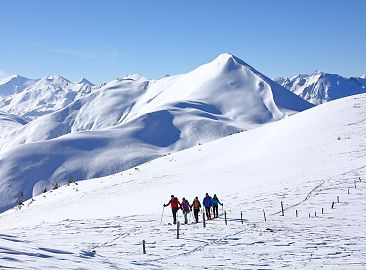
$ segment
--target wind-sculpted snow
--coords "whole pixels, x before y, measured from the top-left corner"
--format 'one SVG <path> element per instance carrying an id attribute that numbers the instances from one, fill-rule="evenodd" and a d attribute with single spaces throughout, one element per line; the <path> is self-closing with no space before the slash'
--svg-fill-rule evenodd
<path id="1" fill-rule="evenodd" d="M 53 184 L 64 184 L 69 176 L 79 180 L 107 175 L 127 169 L 163 155 L 184 149 L 285 118 L 290 115 L 313 106 L 275 83 L 238 58 L 229 54 L 223 54 L 210 63 L 203 65 L 188 73 L 167 77 L 157 81 L 147 80 L 143 76 L 132 75 L 107 83 L 89 94 L 73 102 L 64 108 L 39 118 L 20 128 L 5 135 L 0 142 L 1 149 L 0 156 L 0 194 L 5 193 L 7 198 L 2 201 L 0 209 L 4 210 L 14 205 L 20 192 L 24 195 L 24 200 L 32 196 L 34 185 L 39 189 L 39 181 L 47 181 Z M 52 76 L 51 81 L 61 80 Z"/>
<path id="2" fill-rule="evenodd" d="M 317 72 L 311 75 L 298 75 L 291 78 L 281 78 L 275 79 L 279 84 L 288 89 L 309 102 L 316 105 L 344 97 L 364 93 L 366 93 L 366 80 L 362 77 L 354 77 L 346 78 L 336 74 L 330 74 L 321 72 Z"/>

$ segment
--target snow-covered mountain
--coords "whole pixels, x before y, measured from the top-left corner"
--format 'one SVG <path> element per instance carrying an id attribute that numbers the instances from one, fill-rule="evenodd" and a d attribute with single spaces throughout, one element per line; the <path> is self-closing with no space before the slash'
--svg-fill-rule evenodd
<path id="1" fill-rule="evenodd" d="M 17 115 L 23 118 L 32 120 L 65 107 L 74 101 L 92 92 L 94 85 L 85 79 L 80 81 L 77 83 L 73 83 L 58 75 L 50 75 L 52 76 L 47 76 L 35 82 L 24 88 L 13 88 L 18 90 L 14 93 L 0 98 L 0 109 L 5 112 Z M 23 86 L 29 83 L 28 81 Z"/>
<path id="2" fill-rule="evenodd" d="M 26 199 L 32 196 L 34 187 L 42 185 L 49 188 L 52 183 L 64 183 L 71 174 L 76 180 L 107 175 L 126 169 L 163 155 L 226 136 L 244 130 L 282 119 L 291 114 L 311 108 L 313 106 L 272 81 L 238 58 L 229 54 L 223 54 L 214 60 L 186 74 L 167 77 L 157 81 L 150 81 L 138 76 L 114 80 L 88 95 L 77 100 L 64 108 L 35 120 L 4 137 L 1 141 L 0 164 L 0 193 L 3 197 L 0 209 L 6 209 L 14 204 L 20 190 Z M 22 164 L 21 168 L 15 164 Z"/>
<path id="3" fill-rule="evenodd" d="M 31 86 L 37 82 L 37 80 L 29 79 L 25 77 L 20 76 L 17 74 L 15 75 L 6 77 L 2 79 L 0 79 L 0 97 L 8 96 L 22 91 L 26 88 Z"/>
<path id="4" fill-rule="evenodd" d="M 288 89 L 309 102 L 316 105 L 344 97 L 362 93 L 366 93 L 366 80 L 362 77 L 353 77 L 347 78 L 336 74 L 332 74 L 321 72 L 316 72 L 311 75 L 299 75 L 289 78 L 276 78 L 275 81 L 284 87 Z"/>
<path id="5" fill-rule="evenodd" d="M 364 254 L 366 238 L 363 232 L 366 225 L 365 182 L 366 123 L 365 119 L 366 93 L 330 102 L 267 125 L 163 157 L 127 171 L 106 177 L 72 184 L 44 194 L 26 202 L 21 209 L 13 209 L 0 215 L 2 227 L 0 255 L 3 255 L 7 267 L 45 269 L 58 267 L 64 269 L 108 269 L 277 269 L 281 268 L 298 269 L 362 269 L 366 262 Z M 210 195 L 217 193 L 224 205 L 228 222 L 225 226 L 224 215 L 206 222 L 206 228 L 202 227 L 202 213 L 198 224 L 183 225 L 182 215 L 179 210 L 178 219 L 182 225 L 180 229 L 180 239 L 176 239 L 176 227 L 167 225 L 171 220 L 171 211 L 161 209 L 173 193 L 180 199 L 184 197 L 191 201 L 197 195 L 201 201 L 207 191 Z M 146 254 L 142 254 L 142 240 L 146 241 Z M 281 213 L 281 201 L 284 208 L 284 217 Z"/>

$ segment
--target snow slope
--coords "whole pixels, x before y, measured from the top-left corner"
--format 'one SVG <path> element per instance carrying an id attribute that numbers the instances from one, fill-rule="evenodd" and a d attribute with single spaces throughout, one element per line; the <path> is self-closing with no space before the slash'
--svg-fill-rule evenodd
<path id="1" fill-rule="evenodd" d="M 206 142 L 281 119 L 295 112 L 313 107 L 289 91 L 281 87 L 239 59 L 229 54 L 223 54 L 213 61 L 200 67 L 189 73 L 169 77 L 156 81 L 147 81 L 140 76 L 118 79 L 109 83 L 90 94 L 72 103 L 63 109 L 35 120 L 23 127 L 7 135 L 1 140 L 0 165 L 0 193 L 2 197 L 0 204 L 0 210 L 8 209 L 17 202 L 19 191 L 23 193 L 25 199 L 30 198 L 35 187 L 41 186 L 48 189 L 55 183 L 64 184 L 71 174 L 77 180 L 108 175 L 129 168 L 166 154 L 191 147 Z"/>
<path id="2" fill-rule="evenodd" d="M 0 79 L 0 96 L 5 97 L 3 96 L 8 96 L 22 91 L 26 88 L 32 86 L 35 82 L 36 84 L 37 80 L 28 79 L 28 78 L 20 76 L 17 74 L 15 75 L 6 77 L 2 79 Z"/>
<path id="3" fill-rule="evenodd" d="M 13 94 L 0 98 L 0 109 L 5 112 L 15 114 L 23 118 L 32 120 L 65 107 L 74 101 L 92 92 L 93 86 L 90 82 L 86 83 L 84 82 L 73 83 L 58 75 L 50 75 L 52 76 L 47 76 L 31 84 L 25 88 L 21 89 L 21 91 L 17 91 Z"/>
<path id="4" fill-rule="evenodd" d="M 276 82 L 288 89 L 309 102 L 316 105 L 344 97 L 362 93 L 366 93 L 366 80 L 363 78 L 354 77 L 346 78 L 336 74 L 330 74 L 321 72 L 317 72 L 311 75 L 299 75 L 289 78 L 279 78 L 275 79 Z"/>
<path id="5" fill-rule="evenodd" d="M 21 118 L 14 115 L 8 114 L 5 113 L 0 111 L 0 139 L 3 137 L 8 133 L 23 126 L 23 125 L 27 124 L 27 121 Z"/>
<path id="6" fill-rule="evenodd" d="M 22 209 L 12 209 L 0 215 L 2 227 L 0 250 L 1 264 L 7 267 L 42 269 L 54 267 L 65 269 L 183 269 L 277 269 L 281 267 L 307 269 L 364 269 L 365 262 L 366 235 L 363 230 L 366 225 L 365 184 L 366 165 L 365 161 L 366 141 L 364 134 L 366 127 L 366 94 L 332 101 L 276 122 L 157 159 L 127 171 L 106 177 L 72 184 L 44 194 L 24 203 Z M 166 202 L 172 193 L 180 198 L 184 196 L 191 201 L 194 196 L 202 197 L 205 192 L 216 193 L 224 204 L 228 219 L 226 226 L 222 215 L 219 219 L 208 221 L 205 229 L 201 223 L 181 226 L 180 239 L 176 239 L 175 226 L 162 226 L 171 220 L 171 213 L 167 208 L 162 216 L 162 204 Z M 147 240 L 147 255 L 142 255 L 141 240 Z M 280 201 L 284 204 L 285 216 L 281 215 Z M 240 220 L 241 210 L 244 218 L 243 225 Z M 267 221 L 262 220 L 265 209 Z"/>

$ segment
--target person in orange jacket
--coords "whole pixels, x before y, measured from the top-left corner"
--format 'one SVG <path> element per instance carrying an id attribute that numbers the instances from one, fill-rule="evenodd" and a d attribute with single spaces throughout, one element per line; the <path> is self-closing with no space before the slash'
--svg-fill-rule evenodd
<path id="1" fill-rule="evenodd" d="M 171 205 L 173 217 L 173 224 L 176 224 L 176 220 L 177 212 L 180 208 L 181 207 L 181 203 L 179 202 L 178 198 L 173 195 L 171 195 L 171 197 L 170 201 L 166 204 L 162 205 L 165 207 L 169 206 L 170 205 Z"/>

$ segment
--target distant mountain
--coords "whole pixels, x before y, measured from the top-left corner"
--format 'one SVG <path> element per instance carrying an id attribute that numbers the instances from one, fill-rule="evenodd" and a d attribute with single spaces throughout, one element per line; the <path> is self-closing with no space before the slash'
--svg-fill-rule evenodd
<path id="1" fill-rule="evenodd" d="M 347 78 L 336 74 L 332 74 L 321 72 L 317 72 L 311 75 L 299 75 L 289 78 L 276 78 L 275 81 L 284 87 L 295 93 L 297 95 L 311 103 L 316 105 L 344 97 L 364 93 L 366 93 L 366 79 L 362 77 L 353 77 Z"/>
<path id="2" fill-rule="evenodd" d="M 203 65 L 188 73 L 166 77 L 157 81 L 151 81 L 139 76 L 130 76 L 112 81 L 73 102 L 64 108 L 39 118 L 8 134 L 1 140 L 0 167 L 0 196 L 5 195 L 7 199 L 1 202 L 0 209 L 4 210 L 13 205 L 20 189 L 28 199 L 33 193 L 32 187 L 45 180 L 49 183 L 64 183 L 70 174 L 76 179 L 85 179 L 107 175 L 129 168 L 169 153 L 184 149 L 238 132 L 282 119 L 297 112 L 305 110 L 313 106 L 260 73 L 240 59 L 230 54 L 222 54 L 210 63 Z M 45 78 L 41 85 L 61 80 L 66 85 L 71 83 L 60 78 Z M 1 188 L 6 187 L 12 182 L 11 190 Z"/>
<path id="3" fill-rule="evenodd" d="M 33 83 L 26 82 L 23 86 L 30 83 L 30 85 L 22 89 L 20 88 L 12 94 L 6 96 L 0 97 L 0 110 L 5 111 L 3 112 L 14 114 L 26 119 L 32 120 L 65 107 L 77 99 L 86 95 L 92 92 L 93 86 L 90 82 L 84 79 L 81 83 L 73 83 L 58 75 L 52 75 L 43 78 L 37 81 L 33 81 Z M 19 81 L 23 81 L 23 79 L 19 79 Z"/>
<path id="4" fill-rule="evenodd" d="M 90 82 L 90 81 L 85 78 L 82 78 L 78 81 L 74 83 L 77 84 L 85 84 L 90 86 L 94 86 L 96 85 Z"/>
<path id="5" fill-rule="evenodd" d="M 8 96 L 22 91 L 26 88 L 32 86 L 35 82 L 36 84 L 37 80 L 29 79 L 25 77 L 20 76 L 16 74 L 16 75 L 11 76 L 4 78 L 0 80 L 0 97 Z"/>

